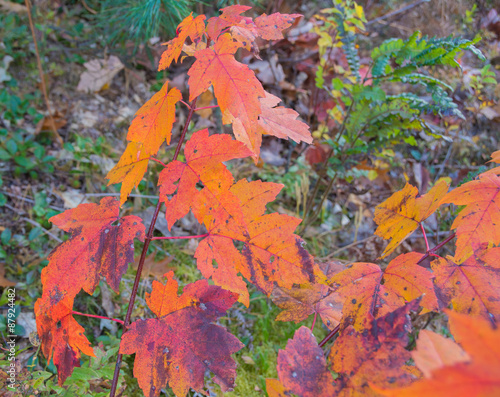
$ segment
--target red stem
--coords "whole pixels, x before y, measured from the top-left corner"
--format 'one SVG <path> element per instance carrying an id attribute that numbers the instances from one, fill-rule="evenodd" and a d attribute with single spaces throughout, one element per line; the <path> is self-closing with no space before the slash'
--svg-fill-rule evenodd
<path id="1" fill-rule="evenodd" d="M 124 328 L 128 327 L 130 323 L 130 320 L 142 272 L 149 245 L 153 237 L 155 226 L 162 202 L 159 199 L 145 240 L 145 241 L 138 266 L 136 275 L 132 291 L 130 298 L 127 312 L 124 323 Z M 173 157 L 173 161 L 177 160 L 180 151 L 196 106 L 197 97 L 195 98 L 190 106 L 190 110 L 184 127 L 180 138 Z M 123 354 L 119 352 L 117 359 L 113 378 L 110 393 L 110 397 L 115 397 L 119 375 Z"/>
<path id="2" fill-rule="evenodd" d="M 156 158 L 152 157 L 149 158 L 149 159 L 158 163 L 165 167 L 167 167 L 167 165 L 163 163 L 163 162 Z"/>
<path id="3" fill-rule="evenodd" d="M 163 240 L 178 239 L 182 239 L 201 238 L 206 237 L 210 234 L 207 233 L 205 234 L 200 235 L 182 236 L 178 236 L 160 237 L 152 237 L 152 240 Z"/>
<path id="4" fill-rule="evenodd" d="M 420 223 L 420 227 L 423 234 L 423 236 L 425 240 L 426 248 L 426 252 L 429 252 L 430 250 L 429 244 L 428 241 L 424 227 L 422 223 Z"/>
<path id="5" fill-rule="evenodd" d="M 208 109 L 217 108 L 220 106 L 216 105 L 211 105 L 213 106 L 208 106 L 197 108 L 196 107 L 195 112 L 198 111 Z"/>
<path id="6" fill-rule="evenodd" d="M 441 248 L 450 241 L 456 236 L 456 233 L 454 232 L 444 240 L 436 246 L 428 251 L 417 263 L 418 265 L 430 256 L 434 256 L 434 253 Z"/>
<path id="7" fill-rule="evenodd" d="M 79 312 L 73 311 L 72 310 L 71 314 L 74 314 L 88 317 L 101 319 L 105 319 L 117 322 L 122 324 L 123 326 L 124 322 L 124 321 L 118 319 L 106 317 L 104 316 L 93 315 Z"/>
<path id="8" fill-rule="evenodd" d="M 314 329 L 315 324 L 317 319 L 317 313 L 316 311 L 314 317 L 313 322 L 311 327 L 311 331 L 315 330 Z"/>
<path id="9" fill-rule="evenodd" d="M 180 102 L 190 108 L 191 108 L 191 105 L 190 105 L 184 101 L 182 100 L 180 100 Z"/>
<path id="10" fill-rule="evenodd" d="M 340 329 L 340 324 L 339 324 L 319 343 L 319 347 L 323 347 L 326 343 L 338 333 Z"/>

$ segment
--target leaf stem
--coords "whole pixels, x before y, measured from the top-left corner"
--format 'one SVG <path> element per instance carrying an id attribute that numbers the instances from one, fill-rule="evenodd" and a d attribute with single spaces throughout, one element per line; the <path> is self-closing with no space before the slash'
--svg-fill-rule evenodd
<path id="1" fill-rule="evenodd" d="M 319 343 L 319 347 L 322 347 L 339 332 L 340 328 L 340 324 L 339 324 Z"/>
<path id="2" fill-rule="evenodd" d="M 423 225 L 424 224 L 420 222 L 419 224 L 425 241 L 426 247 L 426 252 L 429 252 L 430 250 L 428 239 L 426 234 L 425 229 Z"/>
<path id="3" fill-rule="evenodd" d="M 199 235 L 181 236 L 156 237 L 152 237 L 151 240 L 163 240 L 180 239 L 184 239 L 201 238 L 206 237 L 210 234 L 207 233 L 205 234 Z"/>
<path id="4" fill-rule="evenodd" d="M 315 330 L 314 329 L 315 324 L 317 319 L 317 312 L 315 312 L 315 313 L 312 325 L 311 326 L 311 331 Z"/>
<path id="5" fill-rule="evenodd" d="M 117 322 L 122 324 L 123 326 L 124 322 L 124 321 L 118 319 L 102 316 L 88 314 L 75 311 L 72 311 L 71 314 L 79 315 L 88 317 L 101 319 L 105 319 Z"/>
<path id="6" fill-rule="evenodd" d="M 138 266 L 136 275 L 132 291 L 130 298 L 127 312 L 124 323 L 124 328 L 129 327 L 132 312 L 141 276 L 149 245 L 152 240 L 155 226 L 161 206 L 162 201 L 158 200 L 145 241 Z M 196 106 L 197 96 L 190 106 L 190 110 L 173 157 L 173 161 L 177 160 L 191 120 Z M 117 359 L 113 378 L 110 393 L 110 397 L 115 397 L 123 354 L 119 352 Z"/>
<path id="7" fill-rule="evenodd" d="M 456 233 L 454 232 L 444 240 L 433 248 L 428 250 L 424 256 L 416 263 L 419 264 L 429 257 L 430 256 L 434 256 L 435 252 L 441 248 L 450 241 L 456 236 Z"/>
<path id="8" fill-rule="evenodd" d="M 196 107 L 195 112 L 198 111 L 208 109 L 218 108 L 220 106 L 216 105 L 211 105 L 213 106 L 208 106 L 197 108 Z"/>
<path id="9" fill-rule="evenodd" d="M 158 159 L 154 157 L 149 157 L 149 159 L 156 162 L 160 164 L 164 167 L 165 167 L 166 169 L 167 165 Z"/>

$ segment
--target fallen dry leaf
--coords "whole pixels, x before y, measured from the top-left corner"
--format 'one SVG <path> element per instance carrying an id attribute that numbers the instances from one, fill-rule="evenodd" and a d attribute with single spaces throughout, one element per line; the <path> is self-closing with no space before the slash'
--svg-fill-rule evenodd
<path id="1" fill-rule="evenodd" d="M 96 92 L 108 88 L 115 75 L 125 67 L 117 56 L 111 56 L 106 60 L 101 60 L 95 59 L 85 63 L 84 66 L 87 70 L 81 74 L 79 83 L 77 87 L 77 91 L 90 92 Z"/>

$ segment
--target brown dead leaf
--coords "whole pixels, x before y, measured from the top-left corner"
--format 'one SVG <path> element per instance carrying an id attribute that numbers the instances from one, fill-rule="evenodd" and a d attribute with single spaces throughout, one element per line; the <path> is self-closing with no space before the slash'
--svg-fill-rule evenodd
<path id="1" fill-rule="evenodd" d="M 84 66 L 87 70 L 81 74 L 79 83 L 77 87 L 77 91 L 90 92 L 97 92 L 103 89 L 109 88 L 112 80 L 116 74 L 124 68 L 124 66 L 118 57 L 113 55 L 104 60 L 95 59 L 85 63 Z"/>
<path id="2" fill-rule="evenodd" d="M 41 132 L 42 131 L 52 131 L 52 122 L 50 117 L 46 115 L 43 119 L 38 122 L 36 128 L 36 132 L 37 134 Z M 67 121 L 62 113 L 57 110 L 56 110 L 53 116 L 51 117 L 53 118 L 56 129 L 57 130 L 58 130 L 63 127 L 67 124 Z"/>
<path id="3" fill-rule="evenodd" d="M 146 277 L 150 275 L 154 276 L 156 278 L 161 278 L 166 273 L 172 270 L 176 270 L 176 268 L 168 266 L 174 258 L 173 256 L 165 257 L 163 260 L 156 262 L 155 259 L 157 251 L 155 251 L 149 255 L 145 258 L 144 267 L 143 271 Z M 139 259 L 138 257 L 133 266 L 136 270 L 139 263 Z"/>
<path id="4" fill-rule="evenodd" d="M 3 287 L 9 287 L 14 286 L 18 283 L 9 280 L 5 278 L 5 268 L 3 263 L 0 263 L 0 286 Z"/>

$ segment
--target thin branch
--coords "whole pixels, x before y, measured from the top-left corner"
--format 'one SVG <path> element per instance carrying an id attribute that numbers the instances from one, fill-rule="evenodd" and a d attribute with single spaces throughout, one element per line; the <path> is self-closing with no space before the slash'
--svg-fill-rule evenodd
<path id="1" fill-rule="evenodd" d="M 29 0 L 25 0 L 25 3 L 28 10 L 29 23 L 34 43 L 35 50 L 37 61 L 38 70 L 41 81 L 41 86 L 44 97 L 45 102 L 47 109 L 51 127 L 52 131 L 61 147 L 63 147 L 64 143 L 62 139 L 57 130 L 50 105 L 44 78 L 42 66 L 35 31 L 31 13 L 31 6 Z"/>
<path id="2" fill-rule="evenodd" d="M 419 223 L 425 242 L 426 246 L 426 252 L 429 252 L 430 250 L 428 239 L 424 228 L 423 223 Z"/>
<path id="3" fill-rule="evenodd" d="M 213 106 L 208 106 L 197 108 L 196 107 L 195 112 L 198 111 L 208 109 L 218 108 L 220 106 L 216 105 L 211 105 Z"/>
<path id="4" fill-rule="evenodd" d="M 118 319 L 102 316 L 88 314 L 74 311 L 72 311 L 71 314 L 74 314 L 88 317 L 101 319 L 105 319 L 117 322 L 122 324 L 123 326 L 124 322 L 124 321 Z"/>
<path id="5" fill-rule="evenodd" d="M 340 324 L 339 324 L 319 343 L 319 347 L 322 347 L 339 332 L 340 328 Z"/>
<path id="6" fill-rule="evenodd" d="M 124 323 L 124 329 L 129 326 L 134 304 L 138 289 L 147 253 L 148 248 L 153 238 L 153 233 L 155 229 L 155 224 L 159 214 L 162 202 L 159 200 L 155 209 L 142 251 L 135 278 Z M 188 129 L 188 127 L 193 116 L 196 106 L 197 96 L 191 104 L 189 113 L 187 118 L 176 149 L 173 157 L 173 161 L 177 160 L 179 154 Z M 123 354 L 119 353 L 117 357 L 110 393 L 110 397 L 115 397 L 121 365 Z"/>
<path id="7" fill-rule="evenodd" d="M 149 157 L 149 159 L 156 162 L 160 164 L 164 167 L 165 167 L 166 169 L 167 165 L 163 163 L 163 162 L 158 159 L 153 157 Z"/>
<path id="8" fill-rule="evenodd" d="M 159 237 L 152 237 L 151 241 L 152 240 L 165 240 L 180 239 L 184 239 L 201 238 L 206 237 L 210 234 L 207 233 L 205 234 L 199 235 L 181 236 L 177 236 Z"/>
<path id="9" fill-rule="evenodd" d="M 417 263 L 418 265 L 430 256 L 434 256 L 435 252 L 441 248 L 450 241 L 456 236 L 456 233 L 454 232 L 444 240 L 436 246 L 428 251 Z"/>

